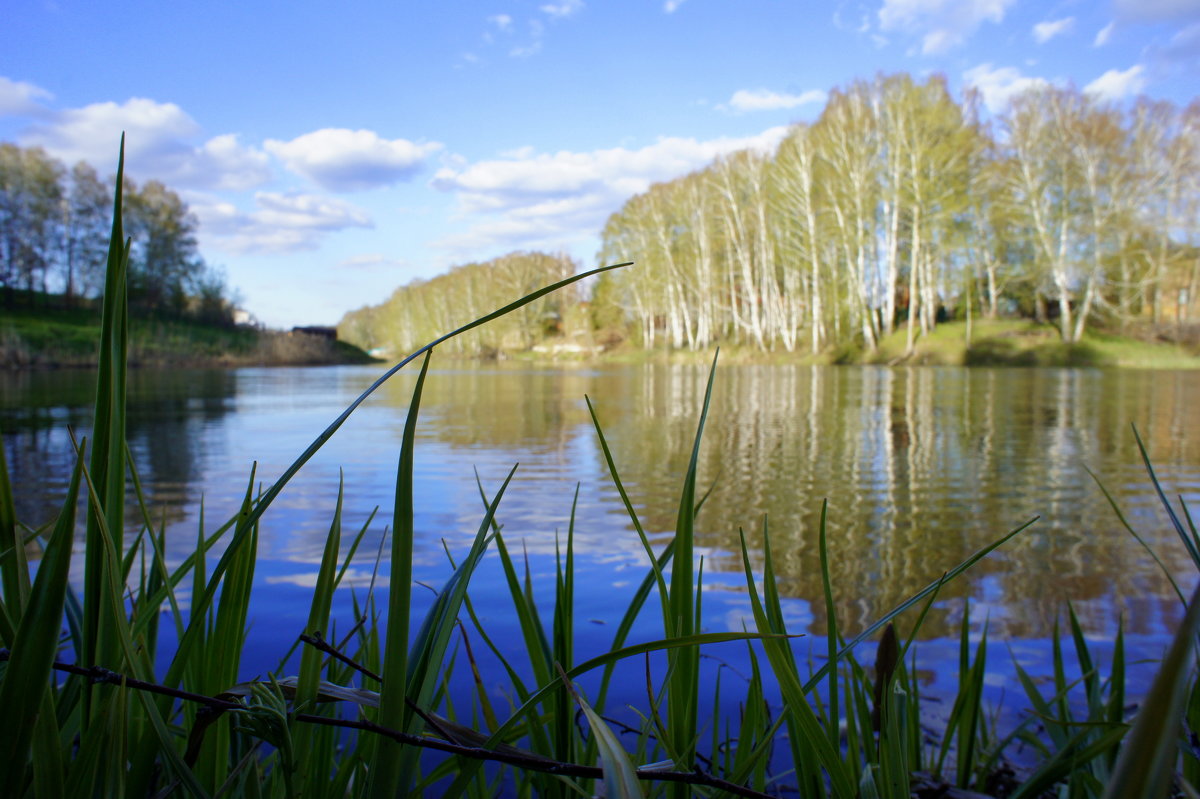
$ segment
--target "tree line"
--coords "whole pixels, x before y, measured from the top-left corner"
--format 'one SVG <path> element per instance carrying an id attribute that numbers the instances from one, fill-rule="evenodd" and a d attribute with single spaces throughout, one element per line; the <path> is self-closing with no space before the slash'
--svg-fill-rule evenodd
<path id="1" fill-rule="evenodd" d="M 0 142 L 0 303 L 12 307 L 19 291 L 46 301 L 52 293 L 61 294 L 64 303 L 70 307 L 98 294 L 103 285 L 105 262 L 112 217 L 111 180 L 101 181 L 94 168 L 82 161 L 69 168 L 40 148 L 26 148 Z M 127 177 L 123 186 L 125 234 L 131 238 L 130 269 L 130 305 L 143 312 L 175 316 L 189 315 L 215 322 L 228 322 L 233 309 L 222 274 L 208 266 L 198 251 L 196 236 L 198 223 L 180 196 L 159 181 L 151 180 L 139 186 Z"/>
<path id="2" fill-rule="evenodd" d="M 1117 326 L 1142 317 L 1157 323 L 1187 318 L 1200 287 L 1200 101 L 1183 108 L 1142 98 L 1126 110 L 1071 88 L 1043 86 L 1026 91 L 991 121 L 982 121 L 977 95 L 956 103 L 940 76 L 920 82 L 902 74 L 858 81 L 833 93 L 815 123 L 792 125 L 776 152 L 743 151 L 719 158 L 706 168 L 638 194 L 609 218 L 602 234 L 601 261 L 635 260 L 636 271 L 607 273 L 596 287 L 592 312 L 626 327 L 646 347 L 699 348 L 724 341 L 765 349 L 818 351 L 850 339 L 871 350 L 881 338 L 902 328 L 909 348 L 941 319 L 1018 313 L 1055 322 L 1064 342 L 1076 342 L 1097 319 Z"/>
<path id="3" fill-rule="evenodd" d="M 745 150 L 717 158 L 707 167 L 634 196 L 608 218 L 601 234 L 600 263 L 635 260 L 635 268 L 606 273 L 593 285 L 588 310 L 592 327 L 651 348 L 699 349 L 723 342 L 767 350 L 820 352 L 849 342 L 870 350 L 885 336 L 903 334 L 907 349 L 946 318 L 976 319 L 1018 315 L 1054 322 L 1064 342 L 1077 343 L 1091 324 L 1122 328 L 1135 321 L 1159 325 L 1191 319 L 1200 288 L 1200 100 L 1184 108 L 1143 98 L 1123 107 L 1069 87 L 1037 86 L 1013 98 L 1004 112 L 985 119 L 975 92 L 956 102 L 941 76 L 920 81 L 897 73 L 835 89 L 815 122 L 793 124 L 774 152 Z M 568 262 L 538 253 L 517 253 L 404 287 L 385 304 L 351 313 L 342 321 L 343 334 L 361 345 L 409 348 L 560 275 Z M 543 325 L 544 304 L 455 347 L 501 348 L 524 345 L 563 328 Z M 560 318 L 581 296 L 545 300 Z"/>
<path id="4" fill-rule="evenodd" d="M 454 329 L 545 286 L 575 274 L 580 266 L 566 255 L 535 252 L 514 252 L 491 260 L 460 265 L 443 274 L 427 280 L 417 280 L 399 288 L 383 303 L 348 312 L 338 325 L 339 337 L 367 350 L 410 351 Z M 492 355 L 504 351 L 525 350 L 547 337 L 557 335 L 581 313 L 580 297 L 574 284 L 530 303 L 515 311 L 442 345 L 449 352 L 471 355 Z"/>

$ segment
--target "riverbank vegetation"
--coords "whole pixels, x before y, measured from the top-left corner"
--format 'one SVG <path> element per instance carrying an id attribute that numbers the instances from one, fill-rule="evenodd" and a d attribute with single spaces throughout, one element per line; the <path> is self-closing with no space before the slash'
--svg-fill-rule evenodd
<path id="1" fill-rule="evenodd" d="M 607 275 L 595 283 L 585 309 L 591 324 L 528 325 L 524 336 L 591 349 L 629 340 L 638 349 L 702 351 L 721 344 L 754 351 L 840 358 L 853 349 L 872 362 L 902 332 L 901 358 L 915 357 L 921 342 L 946 321 L 961 321 L 973 335 L 980 319 L 1021 318 L 1047 324 L 1068 350 L 1085 344 L 1092 330 L 1144 340 L 1182 340 L 1197 349 L 1200 314 L 1200 103 L 1183 108 L 1144 99 L 1130 106 L 1111 105 L 1070 87 L 1031 87 L 994 115 L 985 113 L 976 95 L 953 99 L 943 79 L 898 74 L 863 80 L 833 91 L 816 122 L 791 126 L 775 150 L 734 152 L 691 174 L 653 187 L 629 199 L 601 230 L 600 262 L 633 259 L 638 269 Z M 404 287 L 386 304 L 346 315 L 342 335 L 363 347 L 411 341 L 421 328 L 402 318 Z M 437 304 L 451 304 L 480 278 L 464 270 L 418 287 Z M 472 269 L 501 269 L 511 256 Z M 576 298 L 562 298 L 558 313 L 577 304 Z"/>
<path id="2" fill-rule="evenodd" d="M 93 167 L 82 161 L 69 168 L 37 147 L 27 148 L 0 142 L 0 306 L 6 313 L 30 305 L 31 299 L 44 298 L 66 308 L 89 305 L 103 287 L 111 207 L 109 193 Z M 129 302 L 135 314 L 218 323 L 232 320 L 233 302 L 221 271 L 208 265 L 199 253 L 196 238 L 198 222 L 179 195 L 159 181 L 150 180 L 139 186 L 125 176 L 125 229 L 130 238 Z"/>
<path id="3" fill-rule="evenodd" d="M 134 367 L 199 366 L 308 365 L 374 362 L 372 358 L 354 345 L 318 336 L 233 325 L 229 320 L 208 320 L 166 313 L 153 313 L 143 309 L 130 316 L 128 361 Z M 99 304 L 92 299 L 14 290 L 0 325 L 0 369 L 91 367 L 97 366 L 96 343 L 100 335 L 102 319 Z"/>
<path id="4" fill-rule="evenodd" d="M 575 274 L 579 265 L 567 256 L 530 252 L 517 252 L 485 262 L 460 265 L 439 276 L 400 287 L 383 304 L 348 313 L 338 325 L 338 337 L 369 351 L 381 349 L 396 354 L 408 353 L 444 332 L 509 301 L 513 296 L 520 296 Z M 493 356 L 499 353 L 528 351 L 549 338 L 575 339 L 588 331 L 588 321 L 577 285 L 573 285 L 529 304 L 492 324 L 449 341 L 443 349 L 451 354 Z"/>
<path id="5" fill-rule="evenodd" d="M 957 689 L 946 723 L 933 730 L 925 723 L 913 647 L 923 620 L 945 585 L 1029 525 L 1020 524 L 854 634 L 838 625 L 823 523 L 817 532 L 828 622 L 820 664 L 799 658 L 777 583 L 767 521 L 761 521 L 761 551 L 739 546 L 753 630 L 726 634 L 703 631 L 704 560 L 694 546 L 694 524 L 706 501 L 696 470 L 716 368 L 710 374 L 669 542 L 655 542 L 646 534 L 589 402 L 608 473 L 645 550 L 647 566 L 605 652 L 587 658 L 575 650 L 574 512 L 564 496 L 566 525 L 551 582 L 552 601 L 511 553 L 501 508 L 514 471 L 498 487 L 479 484 L 481 517 L 473 543 L 421 618 L 413 619 L 414 557 L 414 464 L 422 394 L 434 346 L 527 306 L 585 276 L 567 277 L 422 346 L 382 375 L 264 491 L 250 473 L 240 511 L 215 527 L 201 520 L 192 554 L 168 564 L 164 530 L 144 500 L 125 445 L 128 309 L 118 191 L 106 286 L 93 429 L 75 447 L 74 468 L 58 518 L 28 525 L 16 521 L 5 461 L 0 457 L 0 703 L 6 722 L 0 729 L 0 793 L 17 798 L 85 795 L 333 797 L 456 796 L 779 796 L 796 792 L 813 797 L 1010 796 L 1159 797 L 1172 787 L 1194 796 L 1200 761 L 1191 744 L 1200 710 L 1192 650 L 1200 624 L 1200 596 L 1185 600 L 1181 575 L 1169 575 L 1187 612 L 1145 698 L 1127 694 L 1127 666 L 1158 653 L 1127 652 L 1120 630 L 1109 662 L 1098 663 L 1070 607 L 1063 641 L 1054 640 L 1054 680 L 1040 685 L 1014 663 L 1031 711 L 1012 731 L 994 729 L 984 697 L 987 632 L 976 642 L 970 612 L 963 611 Z M 343 531 L 341 498 L 334 508 L 297 660 L 280 652 L 280 672 L 240 683 L 241 654 L 254 643 L 248 610 L 257 554 L 259 521 L 292 479 L 375 389 L 417 359 L 421 364 L 400 442 L 391 533 L 375 564 L 389 563 L 389 587 L 362 596 L 338 589 L 367 527 Z M 471 602 L 471 579 L 489 550 L 508 590 L 523 645 L 519 657 L 505 656 Z M 617 679 L 643 682 L 646 698 L 629 723 L 612 723 L 606 697 Z M 1147 460 L 1150 478 L 1193 563 L 1200 569 L 1200 540 L 1185 505 L 1177 509 L 1163 496 Z M 710 645 L 746 645 L 751 673 L 732 676 L 702 654 Z M 505 679 L 509 706 L 498 706 L 480 675 L 480 663 L 497 664 L 487 679 Z M 83 530 L 82 588 L 71 580 L 77 522 Z M 661 617 L 656 639 L 631 637 L 636 618 Z M 1006 757 L 1019 744 L 1035 754 L 1032 766 L 1016 771 Z M 472 686 L 466 696 L 450 690 L 456 672 Z M 135 517 L 125 518 L 128 492 L 137 498 Z"/>

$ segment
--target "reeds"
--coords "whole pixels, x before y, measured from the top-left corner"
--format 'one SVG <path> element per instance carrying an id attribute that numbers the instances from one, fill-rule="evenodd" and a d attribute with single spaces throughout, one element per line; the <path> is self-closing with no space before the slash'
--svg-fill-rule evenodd
<path id="1" fill-rule="evenodd" d="M 923 792 L 987 791 L 1014 796 L 1162 796 L 1173 784 L 1192 795 L 1200 764 L 1190 745 L 1180 754 L 1181 716 L 1190 731 L 1200 722 L 1200 695 L 1192 664 L 1200 611 L 1196 595 L 1136 719 L 1126 717 L 1125 641 L 1119 632 L 1109 664 L 1096 663 L 1072 609 L 1067 618 L 1078 674 L 1069 673 L 1061 641 L 1054 639 L 1052 685 L 1042 688 L 1015 663 L 1031 713 L 1002 737 L 993 728 L 983 694 L 987 632 L 973 645 L 966 611 L 961 630 L 957 695 L 945 727 L 930 731 L 923 722 L 913 643 L 941 588 L 1031 523 L 1021 525 L 957 565 L 851 639 L 837 624 L 823 512 L 818 537 L 828 624 L 821 667 L 801 661 L 784 617 L 766 519 L 762 521 L 763 571 L 754 570 L 744 533 L 740 550 L 754 627 L 739 633 L 703 633 L 704 564 L 694 545 L 695 522 L 707 498 L 697 488 L 697 466 L 716 368 L 715 358 L 680 495 L 674 540 L 656 551 L 634 510 L 590 399 L 588 404 L 610 475 L 645 551 L 648 569 L 625 609 L 607 652 L 580 661 L 575 655 L 575 513 L 556 552 L 553 613 L 539 612 L 528 562 L 520 568 L 496 518 L 514 469 L 491 496 L 480 482 L 482 516 L 472 544 L 413 631 L 413 482 L 416 430 L 432 349 L 438 344 L 608 266 L 537 291 L 423 347 L 385 373 L 323 431 L 271 487 L 257 491 L 252 470 L 238 514 L 210 532 L 201 516 L 194 552 L 173 568 L 165 561 L 165 532 L 148 510 L 124 443 L 128 245 L 122 232 L 119 166 L 92 436 L 79 444 L 67 497 L 55 522 L 33 530 L 14 519 L 10 480 L 0 456 L 0 714 L 0 795 L 15 797 L 137 796 L 390 797 L 401 795 L 489 796 L 800 795 L 807 797 L 908 797 Z M 337 590 L 370 524 L 343 534 L 341 490 L 331 517 L 296 672 L 238 685 L 261 518 L 291 479 L 374 390 L 417 357 L 423 357 L 402 436 L 395 481 L 394 528 L 388 541 L 391 587 L 382 608 L 373 593 L 352 597 L 352 629 L 333 636 Z M 513 662 L 493 640 L 470 600 L 470 580 L 488 550 L 496 552 L 521 635 L 523 663 Z M 633 724 L 614 726 L 607 703 L 617 670 L 625 661 L 644 664 L 646 700 Z M 705 646 L 732 642 L 746 647 L 750 673 L 743 682 L 725 679 L 700 661 Z M 1018 740 L 1038 752 L 1038 763 L 1015 784 L 998 783 L 1008 747 Z M 477 652 L 500 663 L 514 706 L 498 709 L 484 689 Z M 78 495 L 84 494 L 85 532 L 82 594 L 68 580 Z M 1200 568 L 1200 538 L 1182 501 L 1178 514 L 1163 493 L 1148 468 L 1173 524 Z M 661 637 L 631 644 L 630 630 L 655 597 Z M 159 674 L 159 624 L 171 625 L 176 648 Z M 466 696 L 449 690 L 454 669 L 470 674 L 475 689 Z M 127 488 L 139 498 L 139 520 L 128 526 L 123 511 Z M 914 615 L 907 640 L 898 639 L 892 621 L 906 611 Z M 32 544 L 43 548 L 36 569 L 26 555 Z"/>

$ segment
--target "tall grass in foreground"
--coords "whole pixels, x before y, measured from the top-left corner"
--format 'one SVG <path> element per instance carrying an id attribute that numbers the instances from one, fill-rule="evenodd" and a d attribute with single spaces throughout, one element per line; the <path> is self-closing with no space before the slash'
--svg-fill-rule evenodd
<path id="1" fill-rule="evenodd" d="M 482 514 L 475 540 L 414 630 L 411 624 L 414 441 L 432 347 L 586 275 L 576 276 L 529 295 L 422 348 L 388 371 L 322 432 L 271 487 L 257 491 L 252 470 L 238 514 L 209 530 L 202 516 L 193 553 L 176 566 L 165 563 L 165 532 L 149 510 L 124 442 L 128 248 L 121 226 L 121 172 L 118 166 L 94 426 L 90 441 L 79 441 L 67 497 L 56 520 L 34 529 L 15 520 L 6 464 L 0 459 L 0 794 L 7 797 L 133 796 L 392 797 L 403 795 L 496 796 L 790 795 L 852 797 L 966 796 L 965 790 L 1012 796 L 1163 796 L 1173 783 L 1193 796 L 1200 762 L 1181 730 L 1200 730 L 1200 692 L 1192 667 L 1200 610 L 1196 596 L 1131 729 L 1126 713 L 1124 644 L 1120 634 L 1104 677 L 1072 612 L 1067 619 L 1079 675 L 1068 674 L 1063 647 L 1055 638 L 1053 684 L 1041 688 L 1016 665 L 1032 713 L 1003 737 L 992 729 L 983 697 L 987 633 L 973 649 L 963 613 L 957 695 L 946 726 L 932 731 L 922 722 L 913 641 L 942 587 L 1027 526 L 1023 524 L 967 559 L 852 638 L 842 633 L 835 614 L 823 518 L 818 533 L 828 619 L 827 656 L 819 668 L 798 660 L 784 616 L 765 519 L 762 573 L 756 573 L 743 535 L 741 553 L 755 628 L 741 633 L 702 633 L 703 561 L 695 556 L 693 530 L 707 495 L 698 490 L 696 469 L 715 371 L 715 361 L 680 495 L 674 539 L 656 551 L 635 513 L 597 416 L 589 404 L 606 463 L 650 564 L 619 622 L 608 652 L 580 661 L 574 650 L 574 512 L 557 553 L 552 615 L 539 611 L 529 566 L 514 559 L 496 515 L 516 467 L 492 494 L 480 483 Z M 261 518 L 294 475 L 377 387 L 416 358 L 422 358 L 398 458 L 387 600 L 354 595 L 352 628 L 333 635 L 333 598 L 369 526 L 343 531 L 341 491 L 331 517 L 296 672 L 238 684 Z M 520 663 L 508 658 L 476 614 L 468 587 L 486 551 L 496 552 L 524 644 Z M 615 725 L 606 715 L 613 680 L 624 660 L 645 663 L 645 699 L 635 724 Z M 751 674 L 737 683 L 701 664 L 702 647 L 723 641 L 745 645 Z M 487 650 L 506 675 L 513 707 L 497 708 L 484 686 L 477 654 Z M 81 594 L 68 581 L 80 493 L 85 499 L 84 581 Z M 1016 780 L 1004 766 L 1006 747 L 1019 739 L 1040 755 L 1034 769 Z M 1177 513 L 1153 481 L 1173 523 L 1200 568 L 1200 540 L 1185 506 Z M 661 615 L 661 638 L 631 643 L 633 624 L 645 611 Z M 170 625 L 177 646 L 158 672 L 160 624 Z M 474 678 L 469 697 L 448 690 L 456 668 Z M 915 614 L 910 638 L 900 641 L 891 622 L 905 611 Z M 127 489 L 138 497 L 139 518 L 130 526 L 123 517 Z M 863 649 L 878 636 L 872 669 L 863 665 Z M 40 562 L 34 570 L 26 552 L 40 545 Z"/>

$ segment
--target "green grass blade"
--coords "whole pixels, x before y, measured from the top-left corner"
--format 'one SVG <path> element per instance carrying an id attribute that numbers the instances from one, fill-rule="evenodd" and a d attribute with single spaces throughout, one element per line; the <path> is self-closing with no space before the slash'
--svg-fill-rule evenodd
<path id="1" fill-rule="evenodd" d="M 743 567 L 747 583 L 747 589 L 757 629 L 774 635 L 771 639 L 764 639 L 764 650 L 778 682 L 785 717 L 791 731 L 790 742 L 795 754 L 795 763 L 801 791 L 814 796 L 825 796 L 825 783 L 818 767 L 826 769 L 834 796 L 850 796 L 854 794 L 853 783 L 842 762 L 839 750 L 831 741 L 809 703 L 806 689 L 801 685 L 793 654 L 786 638 L 774 637 L 780 632 L 768 611 L 756 588 L 744 532 L 740 530 Z"/>
<path id="2" fill-rule="evenodd" d="M 699 633 L 681 638 L 665 639 L 631 645 L 603 653 L 580 663 L 565 672 L 567 679 L 575 679 L 592 670 L 635 656 L 683 647 L 698 646 L 736 641 L 763 640 L 792 637 L 769 634 L 724 632 L 720 633 Z M 488 740 L 489 747 L 505 739 L 506 735 L 512 731 L 520 717 L 559 685 L 561 678 L 557 676 L 552 682 L 537 689 Z"/>
<path id="3" fill-rule="evenodd" d="M 610 649 L 614 651 L 623 648 L 626 640 L 652 589 L 660 579 L 663 571 L 673 558 L 675 543 L 673 539 L 652 562 L 652 566 L 635 592 L 614 634 Z M 616 661 L 605 667 L 596 707 L 605 708 L 604 700 Z"/>
<path id="4" fill-rule="evenodd" d="M 490 529 L 496 510 L 518 467 L 514 465 L 503 482 L 479 527 L 470 551 L 447 581 L 424 620 L 413 642 L 408 661 L 409 700 L 422 707 L 428 707 L 436 681 L 434 673 L 444 657 L 452 629 L 457 622 L 457 614 L 465 598 L 468 582 L 483 555 L 490 538 Z"/>
<path id="5" fill-rule="evenodd" d="M 397 472 L 390 565 L 391 570 L 383 663 L 384 684 L 381 693 L 380 718 L 384 724 L 402 725 L 409 713 L 405 700 L 408 694 L 408 654 L 414 529 L 413 492 L 414 451 L 417 419 L 430 357 L 428 352 L 422 363 L 404 426 Z M 393 741 L 381 739 L 376 742 L 371 771 L 370 795 L 376 797 L 393 797 L 397 792 L 401 775 L 401 747 Z"/>
<path id="6" fill-rule="evenodd" d="M 872 637 L 897 616 L 920 602 L 929 595 L 967 570 L 980 560 L 1037 521 L 1040 517 L 1036 516 L 990 544 L 975 552 L 938 578 L 882 616 L 847 643 L 809 678 L 804 687 L 805 694 L 809 692 L 827 676 L 830 669 L 835 668 L 838 661 L 864 641 Z"/>
<path id="7" fill-rule="evenodd" d="M 109 244 L 103 301 L 101 336 L 96 377 L 96 389 L 89 471 L 99 497 L 91 500 L 99 504 L 87 515 L 85 547 L 83 651 L 77 655 L 85 663 L 113 667 L 118 665 L 116 635 L 102 613 L 107 550 L 100 540 L 99 526 L 101 517 L 119 541 L 124 529 L 126 384 L 127 375 L 129 242 L 125 239 L 122 220 L 124 140 L 122 136 L 114 193 L 112 226 Z M 90 701 L 94 689 L 89 685 L 84 688 L 84 728 L 91 723 Z M 116 543 L 116 556 L 120 559 L 120 543 Z"/>
<path id="8" fill-rule="evenodd" d="M 1133 431 L 1138 448 L 1155 491 L 1159 498 L 1180 539 L 1189 553 L 1195 566 L 1200 570 L 1200 544 L 1197 540 L 1193 530 L 1191 535 L 1184 527 L 1166 496 L 1159 482 L 1144 444 L 1134 425 Z"/>
<path id="9" fill-rule="evenodd" d="M 339 474 L 339 485 L 332 522 L 326 540 L 310 605 L 310 614 L 304 632 L 311 636 L 328 634 L 341 540 L 341 524 L 344 494 L 344 475 Z M 315 700 L 317 686 L 320 680 L 320 668 L 323 654 L 316 648 L 309 646 L 302 651 L 295 701 L 299 707 L 309 707 Z"/>
<path id="10" fill-rule="evenodd" d="M 556 535 L 556 577 L 555 604 L 553 620 L 553 660 L 563 668 L 570 668 L 574 662 L 574 547 L 575 525 L 580 486 L 577 482 L 573 498 L 567 533 L 565 564 L 560 553 L 558 540 Z M 567 696 L 560 695 L 555 711 L 555 750 L 561 759 L 570 760 L 575 754 Z"/>
<path id="11" fill-rule="evenodd" d="M 985 622 L 975 653 L 974 660 L 960 677 L 960 691 L 953 712 L 957 719 L 958 739 L 956 765 L 956 785 L 964 789 L 970 786 L 976 765 L 976 753 L 982 714 L 982 702 L 986 665 L 988 626 Z M 967 627 L 967 621 L 964 617 L 964 633 Z M 964 650 L 968 638 L 964 636 Z"/>
<path id="12" fill-rule="evenodd" d="M 30 590 L 30 580 L 24 543 L 18 532 L 13 496 L 7 466 L 7 460 L 4 450 L 0 446 L 0 552 L 12 553 L 0 561 L 0 585 L 3 589 L 3 599 L 7 615 L 11 614 L 10 619 L 19 619 Z M 14 629 L 0 629 L 0 635 L 6 643 L 11 643 Z"/>
<path id="13" fill-rule="evenodd" d="M 124 589 L 118 567 L 120 561 L 105 519 L 99 510 L 100 505 L 95 486 L 88 471 L 85 467 L 81 473 L 89 493 L 89 506 L 97 520 L 97 545 L 105 550 L 102 558 L 104 583 L 98 589 L 103 606 L 100 610 L 101 615 L 108 613 L 107 627 L 114 635 L 118 658 L 117 669 L 144 681 L 154 681 L 153 666 L 142 649 L 135 645 L 131 628 L 124 616 Z M 184 762 L 176 747 L 180 739 L 169 730 L 151 694 L 143 691 L 134 691 L 144 710 L 144 717 L 159 744 L 159 751 L 168 768 L 193 796 L 204 797 L 209 796 L 191 770 Z M 95 725 L 84 733 L 100 729 Z M 82 451 L 77 449 L 77 457 L 82 458 Z"/>
<path id="14" fill-rule="evenodd" d="M 81 449 L 77 456 L 65 500 L 46 547 L 24 611 L 20 619 L 0 686 L 0 708 L 4 708 L 4 723 L 0 725 L 0 752 L 6 753 L 0 760 L 0 795 L 16 797 L 21 795 L 38 712 L 51 679 L 52 666 L 57 649 L 69 576 L 74 534 L 76 505 L 84 467 L 85 450 Z"/>
<path id="15" fill-rule="evenodd" d="M 338 561 L 341 542 L 341 528 L 344 494 L 344 475 L 339 472 L 339 484 L 333 517 L 325 543 L 304 634 L 311 636 L 320 636 L 328 633 L 334 591 L 338 575 Z M 301 773 L 297 775 L 297 788 L 303 794 L 311 784 L 311 790 L 318 795 L 323 786 L 319 783 L 327 776 L 329 760 L 314 753 L 320 739 L 328 739 L 328 730 L 319 730 L 309 725 L 300 725 L 293 733 L 293 749 Z M 322 660 L 322 651 L 307 645 L 302 652 L 293 704 L 297 712 L 315 713 Z"/>
<path id="16" fill-rule="evenodd" d="M 1124 726 L 1108 729 L 1096 737 L 1089 731 L 1085 730 L 1073 736 L 1059 749 L 1037 767 L 1032 775 L 1010 795 L 1010 799 L 1031 799 L 1044 796 L 1056 784 L 1068 779 L 1074 774 L 1081 774 L 1083 766 L 1116 745 L 1126 733 Z M 1152 794 L 1114 792 L 1111 782 L 1103 795 L 1108 799 L 1140 799 Z M 1079 792 L 1069 793 L 1064 791 L 1063 795 L 1086 795 Z"/>
<path id="17" fill-rule="evenodd" d="M 381 719 L 399 718 L 404 731 L 415 734 L 423 725 L 422 719 L 410 707 L 431 708 L 434 704 L 437 691 L 442 684 L 443 663 L 452 631 L 458 622 L 458 613 L 465 601 L 468 583 L 486 549 L 496 510 L 518 466 L 513 466 L 499 489 L 480 525 L 470 551 L 448 580 L 424 619 L 410 649 L 406 681 L 407 689 L 402 716 L 394 717 L 381 713 Z M 411 783 L 410 771 L 414 764 L 417 753 L 410 748 L 399 753 L 403 760 L 397 776 L 397 784 Z M 389 687 L 385 670 L 384 694 Z M 449 673 L 453 667 L 446 666 L 445 673 Z M 374 765 L 377 769 L 380 762 L 377 758 Z"/>
<path id="18" fill-rule="evenodd" d="M 840 646 L 840 638 L 829 563 L 827 541 L 827 500 L 822 499 L 818 533 L 820 567 L 827 622 L 826 652 L 830 654 L 837 652 Z M 828 675 L 827 689 L 829 708 L 828 714 L 830 722 L 827 726 L 831 745 L 838 747 L 840 734 L 838 721 L 840 717 L 838 695 L 839 697 L 838 674 L 837 669 L 830 669 Z"/>
<path id="19" fill-rule="evenodd" d="M 1113 724 L 1123 724 L 1126 681 L 1125 654 L 1123 624 L 1123 619 L 1119 619 L 1110 669 L 1110 689 L 1108 721 Z"/>
<path id="20" fill-rule="evenodd" d="M 669 606 L 664 609 L 665 621 L 664 632 L 669 637 L 687 637 L 696 633 L 699 596 L 696 586 L 693 558 L 697 475 L 701 442 L 710 407 L 719 348 L 710 368 L 704 399 L 679 502 L 675 534 L 675 552 L 669 588 Z M 694 765 L 697 724 L 699 681 L 699 653 L 696 647 L 679 647 L 668 652 L 668 729 L 673 749 L 681 760 L 676 764 L 679 769 L 691 769 Z M 689 792 L 686 785 L 675 785 L 668 790 L 672 796 L 683 797 Z"/>
<path id="21" fill-rule="evenodd" d="M 590 398 L 585 395 L 585 400 L 591 416 L 608 470 L 633 526 L 650 561 L 655 583 L 659 589 L 660 600 L 664 613 L 664 625 L 670 630 L 670 619 L 665 615 L 668 605 L 668 591 L 663 572 L 663 567 L 659 566 L 659 559 L 655 554 L 621 479 L 607 441 Z M 672 540 L 672 546 L 676 543 L 677 538 Z"/>
<path id="22" fill-rule="evenodd" d="M 1137 714 L 1133 726 L 1124 741 L 1104 795 L 1106 799 L 1156 799 L 1166 795 L 1170 787 L 1175 766 L 1180 724 L 1195 655 L 1195 641 L 1200 629 L 1200 585 L 1191 598 L 1184 618 Z"/>
<path id="23" fill-rule="evenodd" d="M 563 678 L 563 684 L 585 715 L 594 740 L 599 750 L 603 773 L 604 796 L 608 799 L 642 799 L 645 795 L 632 762 L 615 734 L 608 725 L 588 704 L 569 679 Z"/>
<path id="24" fill-rule="evenodd" d="M 1185 603 L 1186 599 L 1174 576 L 1161 559 L 1157 553 L 1132 527 L 1110 493 L 1101 481 L 1098 476 L 1085 466 L 1084 468 L 1096 483 L 1124 528 L 1150 556 L 1158 566 L 1176 593 L 1181 603 Z"/>

